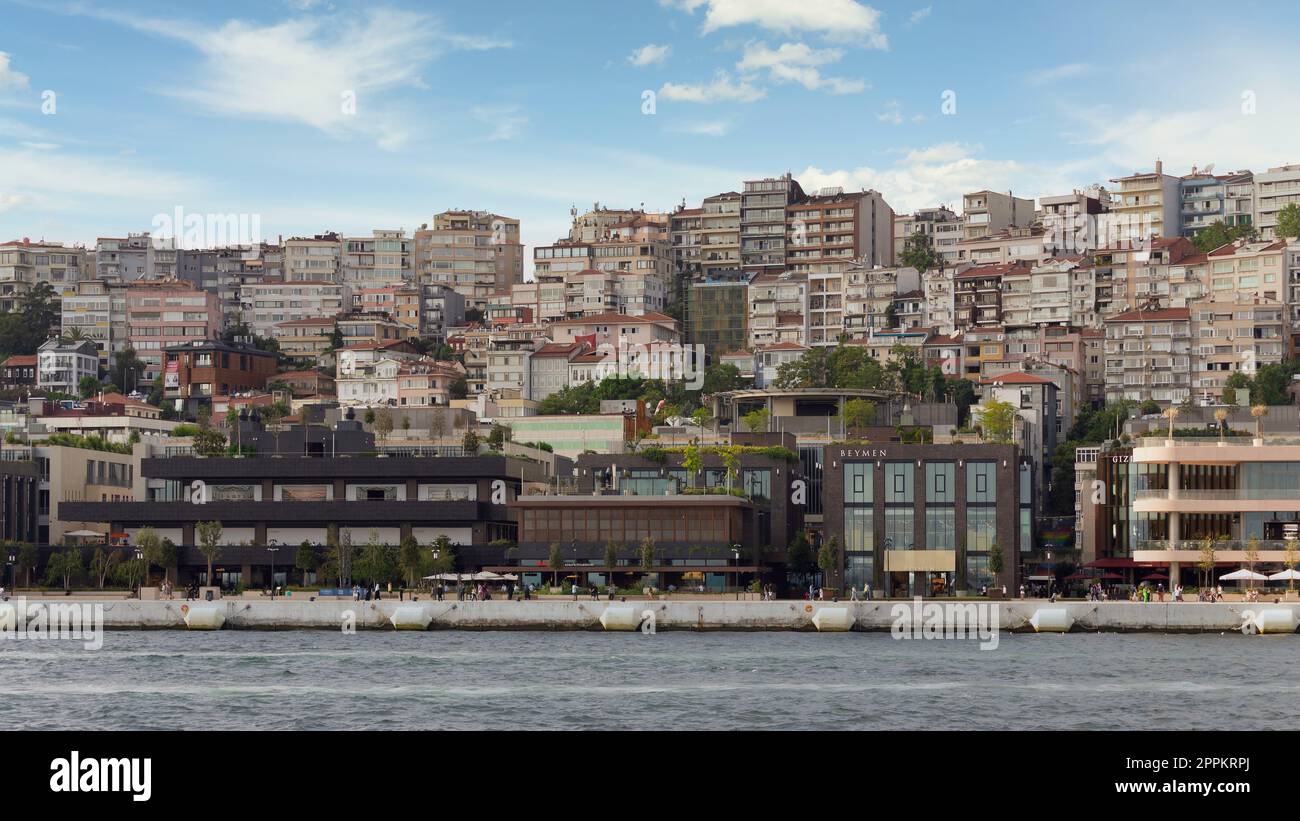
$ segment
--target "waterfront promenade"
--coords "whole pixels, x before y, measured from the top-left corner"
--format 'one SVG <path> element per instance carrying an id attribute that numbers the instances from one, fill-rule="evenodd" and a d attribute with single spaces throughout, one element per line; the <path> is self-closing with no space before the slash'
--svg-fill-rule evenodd
<path id="1" fill-rule="evenodd" d="M 369 602 L 330 598 L 227 598 L 211 602 L 175 600 L 151 601 L 91 596 L 14 598 L 11 602 L 59 604 L 90 602 L 101 604 L 105 629 L 186 629 L 193 616 L 202 615 L 227 630 L 345 629 L 368 630 L 393 629 L 394 615 L 432 630 L 603 630 L 602 617 L 609 610 L 640 625 L 652 621 L 655 630 L 748 631 L 817 631 L 818 614 L 846 620 L 854 631 L 891 631 L 902 607 L 916 606 L 914 601 L 828 602 L 792 600 L 741 601 L 713 598 L 609 601 L 558 597 L 527 602 L 500 600 L 477 602 L 421 598 L 417 601 L 389 599 Z M 944 620 L 951 620 L 957 608 L 967 607 L 1005 632 L 1033 632 L 1035 614 L 1063 611 L 1070 631 L 1190 633 L 1240 631 L 1246 612 L 1286 611 L 1300 621 L 1300 603 L 1242 602 L 1132 603 L 1020 599 L 1003 601 L 926 599 L 924 606 L 936 605 Z M 0 617 L 7 605 L 0 602 Z"/>

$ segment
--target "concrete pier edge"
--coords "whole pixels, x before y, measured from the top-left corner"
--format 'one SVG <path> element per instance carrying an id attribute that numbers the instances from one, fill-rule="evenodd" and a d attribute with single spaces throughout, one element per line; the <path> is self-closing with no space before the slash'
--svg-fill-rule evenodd
<path id="1" fill-rule="evenodd" d="M 607 607 L 634 608 L 643 628 L 648 621 L 655 631 L 817 631 L 812 616 L 822 608 L 850 608 L 853 632 L 889 632 L 907 608 L 914 617 L 915 601 L 813 602 L 792 600 L 767 602 L 629 600 L 622 602 L 580 600 L 519 602 L 405 601 L 354 602 L 349 600 L 277 601 L 220 600 L 212 602 L 114 600 L 100 601 L 60 598 L 28 598 L 27 605 L 91 604 L 103 606 L 103 627 L 108 630 L 187 629 L 185 609 L 219 608 L 224 615 L 223 630 L 264 630 L 327 629 L 393 630 L 392 615 L 397 608 L 424 608 L 430 617 L 427 630 L 603 630 L 601 616 Z M 1035 632 L 1029 621 L 1040 608 L 1067 609 L 1072 620 L 1071 632 L 1132 632 L 1187 633 L 1240 632 L 1246 613 L 1277 609 L 1291 610 L 1294 620 L 1300 620 L 1300 603 L 1203 603 L 1055 602 L 1020 600 L 990 602 L 925 599 L 919 606 L 930 609 L 921 613 L 926 621 L 941 612 L 945 626 L 953 622 L 954 607 L 975 607 L 967 618 L 990 619 L 995 605 L 999 629 L 1004 632 Z"/>

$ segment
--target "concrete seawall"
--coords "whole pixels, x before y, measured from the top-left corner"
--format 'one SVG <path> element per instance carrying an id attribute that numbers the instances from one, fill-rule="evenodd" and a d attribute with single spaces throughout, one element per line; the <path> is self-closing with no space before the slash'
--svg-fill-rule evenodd
<path id="1" fill-rule="evenodd" d="M 954 620 L 952 608 L 967 605 L 985 609 L 996 603 L 997 623 L 1002 631 L 1035 632 L 1031 620 L 1041 610 L 1067 611 L 1070 631 L 1187 633 L 1239 631 L 1248 612 L 1289 611 L 1293 622 L 1300 619 L 1300 604 L 1208 603 L 1048 602 L 1036 599 L 993 602 L 954 602 L 941 599 L 925 600 L 923 607 L 938 606 L 918 613 L 912 601 L 832 602 L 782 601 L 769 602 L 689 601 L 550 601 L 520 602 L 401 601 L 359 602 L 347 600 L 289 601 L 252 601 L 234 599 L 205 602 L 119 600 L 102 602 L 105 629 L 187 629 L 187 616 L 203 615 L 226 630 L 343 629 L 394 629 L 392 618 L 396 611 L 431 630 L 603 630 L 601 619 L 607 608 L 620 608 L 638 624 L 653 621 L 654 630 L 783 631 L 817 631 L 814 617 L 823 609 L 848 609 L 854 631 L 890 631 L 902 615 L 921 616 L 927 624 L 936 613 L 948 625 Z M 29 608 L 37 603 L 67 605 L 77 599 L 26 599 Z M 992 620 L 990 608 L 977 618 Z"/>

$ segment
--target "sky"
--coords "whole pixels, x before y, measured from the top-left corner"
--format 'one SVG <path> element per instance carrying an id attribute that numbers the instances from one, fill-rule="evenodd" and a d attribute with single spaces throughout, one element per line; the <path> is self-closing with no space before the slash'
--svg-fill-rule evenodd
<path id="1" fill-rule="evenodd" d="M 988 188 L 1027 197 L 1059 194 L 1152 167 L 1158 156 L 1173 175 L 1213 163 L 1217 172 L 1300 162 L 1300 51 L 1294 48 L 1289 3 L 1235 2 L 1227 19 L 1221 3 L 1056 3 L 827 0 L 651 0 L 460 3 L 406 3 L 281 0 L 211 4 L 0 1 L 0 242 L 22 237 L 93 245 L 95 238 L 149 230 L 159 213 L 256 214 L 264 239 L 334 231 L 355 237 L 379 228 L 414 230 L 446 208 L 480 209 L 521 219 L 525 245 L 548 244 L 567 232 L 570 207 L 612 206 L 665 210 L 790 170 L 804 187 L 876 188 L 899 213 L 944 203 L 959 209 L 962 193 Z"/>

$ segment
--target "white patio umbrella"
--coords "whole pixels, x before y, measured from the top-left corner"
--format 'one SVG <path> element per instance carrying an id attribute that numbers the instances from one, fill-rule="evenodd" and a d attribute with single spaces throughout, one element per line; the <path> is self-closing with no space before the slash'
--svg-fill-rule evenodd
<path id="1" fill-rule="evenodd" d="M 79 538 L 85 538 L 98 537 L 102 538 L 107 535 L 103 533 L 83 529 L 81 530 L 77 530 L 66 533 L 65 536 Z"/>
<path id="2" fill-rule="evenodd" d="M 1257 580 L 1268 580 L 1268 577 L 1263 574 L 1248 570 L 1243 568 L 1219 577 L 1219 581 Z"/>
<path id="3" fill-rule="evenodd" d="M 1293 569 L 1289 569 L 1269 575 L 1267 579 L 1273 581 L 1288 580 L 1300 580 L 1300 572 Z"/>

